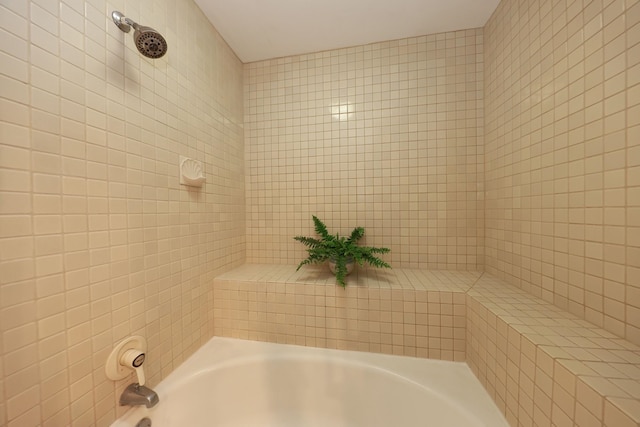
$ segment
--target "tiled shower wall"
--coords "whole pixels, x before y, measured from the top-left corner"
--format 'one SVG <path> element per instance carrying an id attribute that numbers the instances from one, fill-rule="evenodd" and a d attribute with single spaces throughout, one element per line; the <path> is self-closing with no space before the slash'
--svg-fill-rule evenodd
<path id="1" fill-rule="evenodd" d="M 105 378 L 104 363 L 114 343 L 133 333 L 147 337 L 149 347 L 146 370 L 151 387 L 212 335 L 212 277 L 244 261 L 244 158 L 242 120 L 242 65 L 191 0 L 104 1 L 100 0 L 15 0 L 1 2 L 0 105 L 0 324 L 2 336 L 0 425 L 17 426 L 109 425 L 116 417 L 116 383 Z M 135 50 L 132 36 L 119 31 L 109 17 L 114 8 L 144 25 L 155 27 L 165 36 L 170 47 L 166 56 L 155 61 L 144 58 Z M 200 190 L 178 185 L 178 155 L 187 155 L 203 162 L 207 181 Z"/>
<path id="2" fill-rule="evenodd" d="M 292 239 L 295 235 L 313 235 L 312 214 L 324 220 L 332 233 L 348 234 L 355 226 L 364 226 L 366 244 L 389 247 L 392 251 L 386 258 L 393 266 L 479 270 L 483 268 L 484 225 L 483 182 L 483 44 L 482 29 L 465 30 L 245 64 L 245 121 L 247 220 L 247 262 L 293 264 L 304 258 L 304 247 Z"/>
<path id="3" fill-rule="evenodd" d="M 514 284 L 633 342 L 640 343 L 640 179 L 640 2 L 619 0 L 559 2 L 531 0 L 527 1 L 503 1 L 485 27 L 486 225 L 486 270 Z"/>

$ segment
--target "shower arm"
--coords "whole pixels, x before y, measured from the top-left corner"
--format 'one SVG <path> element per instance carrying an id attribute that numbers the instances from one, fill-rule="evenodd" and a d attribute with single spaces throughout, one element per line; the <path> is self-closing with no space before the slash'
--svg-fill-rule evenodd
<path id="1" fill-rule="evenodd" d="M 129 33 L 131 28 L 138 29 L 138 24 L 129 18 L 126 17 L 121 13 L 117 11 L 112 11 L 112 18 L 114 22 L 118 27 L 121 30 L 126 33 Z"/>

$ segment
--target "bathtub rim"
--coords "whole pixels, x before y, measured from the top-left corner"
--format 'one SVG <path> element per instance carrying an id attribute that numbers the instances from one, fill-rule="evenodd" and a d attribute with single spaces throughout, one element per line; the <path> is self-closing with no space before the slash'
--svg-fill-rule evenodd
<path id="1" fill-rule="evenodd" d="M 302 359 L 325 362 L 332 361 L 371 369 L 418 387 L 455 407 L 470 418 L 478 420 L 488 426 L 509 426 L 503 415 L 465 362 L 448 361 L 348 350 L 311 347 L 292 344 L 284 344 L 225 337 L 213 337 L 186 359 L 154 388 L 159 395 L 161 405 L 163 395 L 186 384 L 197 376 L 229 367 L 237 367 L 247 362 L 258 363 L 265 360 Z M 138 408 L 129 408 L 111 427 L 122 426 L 117 421 L 125 419 Z M 461 387 L 457 381 L 452 381 L 452 377 L 467 382 Z M 153 417 L 153 410 L 142 410 Z"/>

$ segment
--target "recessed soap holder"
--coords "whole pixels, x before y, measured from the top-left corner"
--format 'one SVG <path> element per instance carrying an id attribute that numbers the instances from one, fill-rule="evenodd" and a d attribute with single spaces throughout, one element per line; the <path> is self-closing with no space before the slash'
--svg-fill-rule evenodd
<path id="1" fill-rule="evenodd" d="M 190 186 L 197 187 L 201 187 L 206 180 L 202 166 L 202 162 L 183 156 L 179 156 L 180 172 L 180 184 Z"/>

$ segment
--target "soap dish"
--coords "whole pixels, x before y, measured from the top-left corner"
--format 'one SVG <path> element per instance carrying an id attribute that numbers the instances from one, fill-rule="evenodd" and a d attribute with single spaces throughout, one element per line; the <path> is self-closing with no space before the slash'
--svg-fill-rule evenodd
<path id="1" fill-rule="evenodd" d="M 193 159 L 182 156 L 180 156 L 180 184 L 189 186 L 200 187 L 202 186 L 206 179 L 204 175 L 202 167 L 201 162 L 197 161 Z"/>

